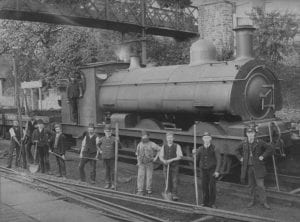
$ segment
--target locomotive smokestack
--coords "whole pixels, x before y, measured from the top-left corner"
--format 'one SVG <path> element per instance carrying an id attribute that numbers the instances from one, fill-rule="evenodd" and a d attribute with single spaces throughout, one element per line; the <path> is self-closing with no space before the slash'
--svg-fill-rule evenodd
<path id="1" fill-rule="evenodd" d="M 141 68 L 140 63 L 140 58 L 136 55 L 134 55 L 130 57 L 130 63 L 129 70 L 131 70 Z"/>
<path id="2" fill-rule="evenodd" d="M 237 28 L 233 29 L 236 33 L 236 60 L 246 59 L 248 58 L 252 58 L 254 57 L 253 50 L 253 33 L 255 29 L 253 26 L 249 25 L 245 25 L 243 26 L 238 26 Z"/>

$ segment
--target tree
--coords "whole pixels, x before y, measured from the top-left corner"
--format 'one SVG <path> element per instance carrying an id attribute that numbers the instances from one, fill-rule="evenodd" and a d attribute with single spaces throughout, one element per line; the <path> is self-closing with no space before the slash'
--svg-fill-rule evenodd
<path id="1" fill-rule="evenodd" d="M 274 63 L 278 63 L 282 60 L 283 56 L 287 55 L 294 49 L 293 44 L 293 40 L 298 30 L 298 24 L 297 20 L 296 15 L 285 11 L 284 15 L 277 11 L 267 12 L 261 8 L 254 8 L 249 15 L 255 26 L 257 28 L 255 32 L 254 47 L 255 52 L 258 57 L 270 60 Z"/>

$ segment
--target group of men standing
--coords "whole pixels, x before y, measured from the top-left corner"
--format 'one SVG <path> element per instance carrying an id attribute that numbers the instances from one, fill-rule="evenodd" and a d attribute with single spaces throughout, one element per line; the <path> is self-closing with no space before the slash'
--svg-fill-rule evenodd
<path id="1" fill-rule="evenodd" d="M 19 162 L 21 157 L 23 158 L 23 168 L 27 168 L 27 162 L 32 163 L 37 160 L 40 165 L 40 169 L 41 173 L 48 172 L 50 168 L 49 159 L 49 151 L 54 153 L 56 157 L 59 172 L 58 176 L 66 176 L 65 156 L 66 140 L 60 124 L 55 124 L 55 132 L 45 129 L 43 120 L 35 121 L 32 115 L 22 136 L 17 120 L 13 122 L 13 127 L 9 130 L 11 137 L 7 168 L 11 168 L 12 162 L 13 152 L 16 148 L 16 166 L 19 166 Z M 143 130 L 141 134 L 141 140 L 137 146 L 136 150 L 138 170 L 137 183 L 137 195 L 152 194 L 153 163 L 158 159 L 163 163 L 163 171 L 165 178 L 166 190 L 171 193 L 171 200 L 178 200 L 178 185 L 179 163 L 183 156 L 182 150 L 180 145 L 174 142 L 174 135 L 171 131 L 166 133 L 166 139 L 164 145 L 160 146 L 150 140 L 148 131 Z M 246 139 L 236 148 L 236 156 L 241 162 L 241 180 L 243 184 L 247 176 L 250 188 L 251 200 L 247 207 L 252 207 L 256 202 L 257 195 L 262 204 L 267 210 L 271 207 L 267 204 L 264 183 L 266 171 L 264 160 L 273 154 L 273 148 L 268 144 L 256 138 L 256 128 L 250 127 L 246 131 Z M 94 185 L 96 177 L 96 163 L 100 154 L 102 158 L 105 171 L 105 188 L 115 189 L 114 180 L 115 156 L 115 147 L 122 148 L 118 138 L 112 137 L 112 130 L 110 125 L 105 125 L 104 130 L 105 136 L 99 138 L 96 134 L 94 124 L 90 123 L 83 139 L 80 154 L 79 172 L 81 181 L 86 181 L 85 169 L 85 165 L 89 162 L 92 168 L 90 176 L 91 182 Z M 209 132 L 205 132 L 202 136 L 203 144 L 192 152 L 195 157 L 196 165 L 200 171 L 202 194 L 202 206 L 216 208 L 216 181 L 220 174 L 221 162 L 221 156 L 220 149 L 213 144 L 212 137 Z M 25 147 L 25 152 L 22 153 L 20 148 L 22 141 L 26 141 Z M 32 155 L 32 145 L 36 147 L 36 153 Z M 146 189 L 144 188 L 146 180 Z"/>
<path id="2" fill-rule="evenodd" d="M 21 128 L 18 121 L 16 120 L 13 121 L 13 127 L 11 127 L 9 131 L 11 139 L 9 148 L 8 157 L 7 168 L 11 168 L 12 164 L 14 150 L 16 150 L 16 155 L 15 166 L 18 167 L 22 157 L 22 168 L 27 169 L 29 164 L 39 164 L 39 171 L 42 173 L 49 173 L 50 169 L 49 152 L 56 154 L 56 158 L 58 166 L 59 172 L 58 176 L 66 176 L 65 163 L 65 152 L 66 146 L 65 141 L 65 137 L 62 132 L 61 124 L 54 124 L 55 132 L 46 128 L 44 121 L 40 119 L 36 121 L 33 115 L 29 113 L 30 119 L 26 124 L 26 128 L 21 132 Z"/>

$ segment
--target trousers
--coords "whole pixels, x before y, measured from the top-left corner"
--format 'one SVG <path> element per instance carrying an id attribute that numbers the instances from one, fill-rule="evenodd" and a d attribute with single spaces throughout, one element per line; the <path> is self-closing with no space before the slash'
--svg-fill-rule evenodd
<path id="1" fill-rule="evenodd" d="M 137 188 L 138 192 L 142 192 L 144 190 L 144 186 L 145 180 L 146 178 L 146 190 L 148 191 L 152 191 L 152 184 L 153 168 L 153 164 L 151 161 L 150 163 L 144 164 L 139 164 L 138 169 L 137 186 Z"/>
<path id="2" fill-rule="evenodd" d="M 22 156 L 23 163 L 22 166 L 24 169 L 27 168 L 26 155 L 23 149 L 23 152 L 22 152 L 21 151 L 21 149 L 19 145 L 15 143 L 11 142 L 10 146 L 8 150 L 8 157 L 7 166 L 10 167 L 11 167 L 13 159 L 13 153 L 16 148 L 16 156 L 15 165 L 17 168 L 20 164 L 20 157 L 21 153 L 22 153 Z"/>
<path id="3" fill-rule="evenodd" d="M 204 206 L 210 207 L 215 204 L 216 198 L 216 179 L 213 175 L 215 171 L 215 168 L 205 169 L 202 168 L 200 172 L 202 176 L 201 184 L 202 188 L 202 198 L 203 202 L 202 202 Z"/>
<path id="4" fill-rule="evenodd" d="M 115 159 L 113 158 L 109 159 L 103 159 L 103 163 L 105 171 L 105 183 L 109 185 L 112 185 L 114 182 L 114 177 Z"/>
<path id="5" fill-rule="evenodd" d="M 49 171 L 50 169 L 49 154 L 49 150 L 48 146 L 38 146 L 37 148 L 37 152 L 39 160 L 38 160 L 40 167 L 41 174 L 42 173 L 44 173 Z"/>
<path id="6" fill-rule="evenodd" d="M 85 169 L 84 168 L 87 163 L 90 162 L 90 165 L 92 169 L 90 175 L 91 180 L 94 181 L 95 181 L 96 175 L 96 160 L 92 160 L 83 158 L 80 159 L 79 168 L 80 178 L 82 182 L 86 181 Z"/>
<path id="7" fill-rule="evenodd" d="M 65 161 L 61 158 L 56 156 L 56 160 L 58 167 L 58 172 L 60 176 L 66 176 L 66 168 Z"/>
<path id="8" fill-rule="evenodd" d="M 254 167 L 252 166 L 248 166 L 248 182 L 250 189 L 250 195 L 252 199 L 253 200 L 255 201 L 256 200 L 256 196 L 258 197 L 261 203 L 265 203 L 266 201 L 266 193 L 264 183 L 264 178 L 257 178 L 255 174 Z"/>
<path id="9" fill-rule="evenodd" d="M 172 193 L 173 195 L 177 195 L 178 179 L 179 166 L 178 164 L 174 165 L 171 164 L 169 170 L 169 174 L 168 183 L 167 188 L 168 186 L 168 191 Z M 165 178 L 165 181 L 167 181 L 167 166 L 164 165 L 163 170 Z"/>

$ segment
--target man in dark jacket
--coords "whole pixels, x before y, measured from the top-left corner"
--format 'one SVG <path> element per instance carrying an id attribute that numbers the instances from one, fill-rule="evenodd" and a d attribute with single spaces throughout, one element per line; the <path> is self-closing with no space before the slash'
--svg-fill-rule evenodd
<path id="1" fill-rule="evenodd" d="M 85 172 L 84 168 L 86 163 L 90 162 L 92 169 L 91 175 L 90 176 L 92 185 L 93 184 L 95 184 L 96 174 L 96 159 L 98 156 L 98 149 L 97 145 L 99 142 L 99 138 L 95 133 L 94 124 L 90 123 L 88 127 L 88 131 L 85 135 L 85 136 L 82 142 L 82 147 L 80 153 L 80 160 L 79 167 L 80 177 L 81 181 L 85 182 L 86 180 Z"/>
<path id="2" fill-rule="evenodd" d="M 32 141 L 32 136 L 33 132 L 36 128 L 37 124 L 37 122 L 34 117 L 33 113 L 29 113 L 30 120 L 28 121 L 27 122 L 25 131 L 26 133 L 26 153 L 27 161 L 32 164 L 33 162 L 33 156 L 31 150 L 33 144 Z"/>
<path id="3" fill-rule="evenodd" d="M 77 124 L 78 122 L 78 100 L 81 96 L 82 98 L 82 88 L 78 81 L 77 80 L 75 75 L 71 75 L 70 80 L 70 82 L 67 88 L 67 95 L 68 101 L 70 105 L 72 114 L 72 121 Z"/>
<path id="4" fill-rule="evenodd" d="M 57 155 L 56 158 L 57 163 L 58 167 L 58 177 L 66 177 L 66 172 L 65 159 L 66 143 L 66 139 L 63 133 L 62 132 L 62 128 L 60 124 L 55 124 L 55 128 L 56 134 L 53 143 L 52 153 L 53 152 Z"/>
<path id="5" fill-rule="evenodd" d="M 46 129 L 44 123 L 42 119 L 37 120 L 38 128 L 34 130 L 32 137 L 32 141 L 33 143 L 37 143 L 37 148 L 40 167 L 41 173 L 49 172 L 50 168 L 49 157 L 49 144 L 51 141 L 53 134 L 50 130 Z"/>
<path id="6" fill-rule="evenodd" d="M 256 132 L 254 128 L 250 127 L 246 130 L 247 139 L 243 143 L 239 145 L 236 151 L 236 157 L 240 160 L 242 165 L 241 168 L 241 180 L 243 184 L 247 173 L 248 177 L 248 183 L 250 187 L 250 193 L 252 198 L 250 204 L 249 202 L 248 207 L 252 207 L 255 203 L 256 191 L 258 195 L 261 202 L 266 209 L 270 209 L 270 207 L 267 203 L 266 198 L 266 194 L 264 184 L 264 178 L 266 174 L 266 170 L 264 160 L 273 154 L 273 147 L 255 137 Z"/>
<path id="7" fill-rule="evenodd" d="M 203 143 L 197 150 L 193 150 L 193 154 L 196 155 L 196 161 L 198 166 L 200 170 L 202 181 L 201 179 L 202 184 L 203 204 L 201 205 L 208 207 L 216 208 L 215 204 L 216 198 L 216 178 L 219 176 L 221 160 L 221 156 L 219 150 L 215 148 L 215 146 L 211 143 L 212 137 L 208 132 L 205 132 L 202 137 Z"/>

